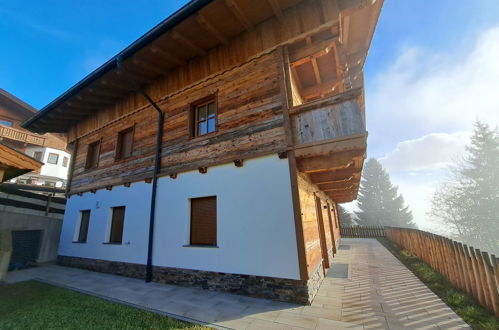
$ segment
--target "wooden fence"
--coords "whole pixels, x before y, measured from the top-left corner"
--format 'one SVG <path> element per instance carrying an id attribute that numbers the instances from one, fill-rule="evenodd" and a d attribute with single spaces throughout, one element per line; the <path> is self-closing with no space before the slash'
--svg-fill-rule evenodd
<path id="1" fill-rule="evenodd" d="M 400 247 L 405 249 L 438 271 L 457 287 L 476 299 L 480 304 L 493 312 L 499 318 L 499 260 L 495 256 L 466 245 L 441 236 L 415 229 L 384 227 L 385 236 Z"/>
<path id="2" fill-rule="evenodd" d="M 349 238 L 370 238 L 383 237 L 385 236 L 384 227 L 382 226 L 355 226 L 351 227 L 340 227 L 340 233 L 342 237 Z"/>

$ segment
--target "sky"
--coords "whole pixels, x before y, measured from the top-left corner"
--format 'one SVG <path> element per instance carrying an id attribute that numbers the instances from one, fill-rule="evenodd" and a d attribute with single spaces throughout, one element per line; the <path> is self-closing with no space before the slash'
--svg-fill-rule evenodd
<path id="1" fill-rule="evenodd" d="M 479 119 L 494 126 L 499 124 L 499 14 L 499 1 L 493 0 L 454 1 L 385 0 L 365 66 L 367 128 L 369 133 L 368 144 L 368 157 L 378 158 L 387 170 L 413 212 L 416 221 L 422 229 L 440 229 L 427 215 L 430 200 L 439 182 L 448 178 L 450 164 L 461 156 L 468 141 L 475 120 Z M 12 1 L 0 0 L 0 87 L 39 109 L 43 107 L 187 2 L 178 0 L 119 1 L 115 0 L 59 1 Z"/>

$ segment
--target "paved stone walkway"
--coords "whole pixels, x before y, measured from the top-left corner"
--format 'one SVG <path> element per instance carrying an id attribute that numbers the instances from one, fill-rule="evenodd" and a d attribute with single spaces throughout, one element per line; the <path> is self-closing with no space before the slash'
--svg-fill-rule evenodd
<path id="1" fill-rule="evenodd" d="M 333 263 L 348 264 L 348 278 L 326 278 L 311 306 L 303 306 L 241 296 L 155 283 L 146 283 L 141 280 L 52 265 L 9 273 L 6 281 L 13 282 L 31 279 L 37 279 L 83 292 L 193 322 L 207 324 L 217 328 L 248 329 L 446 329 L 469 328 L 464 322 L 389 252 L 380 243 L 373 239 L 342 239 L 341 247 Z"/>

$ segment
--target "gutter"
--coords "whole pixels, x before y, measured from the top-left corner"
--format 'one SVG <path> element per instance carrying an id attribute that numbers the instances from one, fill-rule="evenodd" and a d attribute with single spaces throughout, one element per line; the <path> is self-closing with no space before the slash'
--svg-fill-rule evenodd
<path id="1" fill-rule="evenodd" d="M 152 190 L 150 208 L 149 228 L 146 273 L 145 279 L 147 283 L 152 280 L 152 262 L 153 244 L 154 234 L 155 214 L 157 187 L 158 174 L 160 167 L 160 162 L 163 126 L 164 120 L 164 114 L 160 107 L 159 107 L 145 91 L 131 76 L 122 65 L 122 59 L 119 55 L 116 59 L 116 66 L 119 71 L 123 73 L 125 78 L 129 81 L 136 91 L 144 97 L 158 113 L 158 117 L 156 137 L 155 155 L 154 162 L 154 166 L 152 182 Z"/>
<path id="2" fill-rule="evenodd" d="M 201 9 L 214 0 L 192 0 L 161 22 L 108 61 L 84 78 L 38 112 L 32 117 L 21 124 L 22 127 L 27 129 L 35 122 L 46 115 L 52 110 L 60 105 L 111 70 L 117 68 L 118 57 L 122 60 L 129 58 L 141 49 L 174 27 L 187 18 Z"/>

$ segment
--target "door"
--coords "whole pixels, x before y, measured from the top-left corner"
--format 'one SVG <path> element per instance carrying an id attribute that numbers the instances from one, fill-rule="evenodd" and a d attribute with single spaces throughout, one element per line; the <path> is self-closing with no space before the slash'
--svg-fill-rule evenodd
<path id="1" fill-rule="evenodd" d="M 332 219 L 331 206 L 328 202 L 327 204 L 328 212 L 327 211 L 328 216 L 329 226 L 331 233 L 332 244 L 333 256 L 336 254 L 336 242 L 334 234 L 333 222 Z"/>
<path id="2" fill-rule="evenodd" d="M 327 245 L 325 235 L 325 231 L 322 213 L 322 207 L 320 198 L 315 195 L 316 208 L 318 227 L 320 243 L 322 257 L 323 261 L 323 265 L 324 269 L 330 268 L 329 267 L 329 258 L 327 250 Z"/>
<path id="3" fill-rule="evenodd" d="M 21 231 L 12 231 L 12 254 L 9 267 L 9 270 L 16 269 L 21 269 L 33 264 L 37 261 L 39 254 L 42 232 L 41 230 L 25 230 Z"/>

